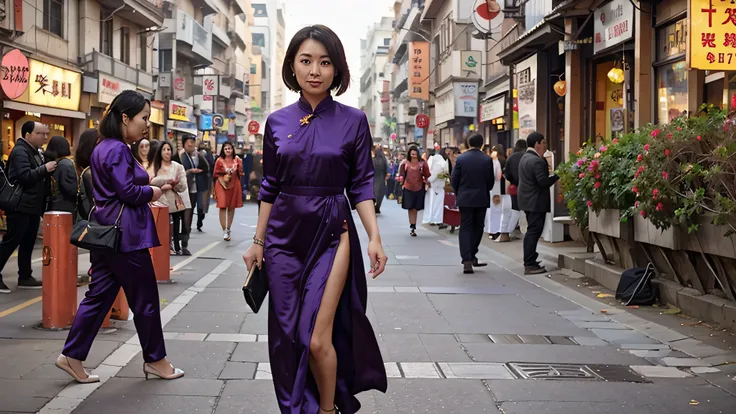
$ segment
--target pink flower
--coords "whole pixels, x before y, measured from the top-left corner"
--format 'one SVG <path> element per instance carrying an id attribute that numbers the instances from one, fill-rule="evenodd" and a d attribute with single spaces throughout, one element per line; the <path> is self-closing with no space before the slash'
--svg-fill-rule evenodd
<path id="1" fill-rule="evenodd" d="M 600 152 L 596 152 L 594 155 L 595 160 L 596 159 L 600 158 L 601 154 Z"/>
<path id="2" fill-rule="evenodd" d="M 580 173 L 579 175 L 579 179 L 583 179 L 585 177 L 585 173 Z"/>
<path id="3" fill-rule="evenodd" d="M 677 127 L 677 131 L 682 131 L 682 128 L 681 127 Z"/>
<path id="4" fill-rule="evenodd" d="M 619 140 L 616 138 L 615 137 L 612 141 L 612 144 L 618 144 Z"/>
<path id="5" fill-rule="evenodd" d="M 641 209 L 640 214 L 642 217 L 646 217 L 646 214 L 644 210 L 642 210 Z"/>
<path id="6" fill-rule="evenodd" d="M 660 131 L 659 129 L 656 129 L 652 131 L 651 136 L 653 137 L 657 137 L 659 135 Z"/>
<path id="7" fill-rule="evenodd" d="M 640 162 L 642 161 L 643 157 L 642 153 L 641 155 L 640 153 L 637 158 L 637 161 Z"/>
<path id="8" fill-rule="evenodd" d="M 605 146 L 601 146 L 599 149 L 600 152 L 602 153 L 607 151 L 607 147 Z"/>
<path id="9" fill-rule="evenodd" d="M 645 152 L 646 151 L 649 151 L 650 146 L 648 145 L 650 144 L 645 144 L 643 148 Z"/>
<path id="10" fill-rule="evenodd" d="M 656 199 L 659 193 L 659 190 L 655 188 L 655 189 L 652 190 L 652 193 L 653 199 Z"/>
<path id="11" fill-rule="evenodd" d="M 639 205 L 639 201 L 636 201 L 635 203 L 635 207 L 637 207 L 638 209 Z"/>
<path id="12" fill-rule="evenodd" d="M 671 140 L 673 136 L 672 135 L 671 133 L 667 135 L 667 138 Z"/>
<path id="13" fill-rule="evenodd" d="M 658 211 L 662 211 L 664 207 L 662 202 L 661 204 L 661 202 L 656 205 L 656 210 Z"/>
<path id="14" fill-rule="evenodd" d="M 670 153 L 670 150 L 669 149 L 665 149 L 664 153 L 666 157 L 669 157 Z"/>
<path id="15" fill-rule="evenodd" d="M 700 135 L 696 137 L 697 142 L 698 141 L 701 141 L 702 139 Z"/>
<path id="16" fill-rule="evenodd" d="M 599 173 L 595 175 L 595 179 L 599 179 L 600 178 L 600 174 Z"/>
<path id="17" fill-rule="evenodd" d="M 669 175 L 668 174 L 666 171 L 662 171 L 662 177 L 666 180 L 668 180 Z"/>
<path id="18" fill-rule="evenodd" d="M 579 159 L 576 164 L 577 164 L 578 167 L 582 166 L 584 164 L 584 160 L 583 159 Z"/>
<path id="19" fill-rule="evenodd" d="M 593 204 L 591 200 L 588 200 L 586 203 L 588 207 L 592 207 Z"/>
<path id="20" fill-rule="evenodd" d="M 632 192 L 636 193 L 638 194 L 639 192 L 638 187 L 634 186 L 633 188 L 632 186 Z"/>
<path id="21" fill-rule="evenodd" d="M 597 169 L 599 165 L 599 161 L 595 160 L 592 160 L 588 168 L 589 171 L 593 171 Z"/>
<path id="22" fill-rule="evenodd" d="M 596 189 L 600 188 L 601 184 L 599 181 L 596 181 L 594 185 L 595 190 Z"/>

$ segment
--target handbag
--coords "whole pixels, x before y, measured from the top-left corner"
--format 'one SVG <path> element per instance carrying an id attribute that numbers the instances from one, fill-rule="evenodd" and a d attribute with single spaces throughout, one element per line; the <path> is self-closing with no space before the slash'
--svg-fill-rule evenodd
<path id="1" fill-rule="evenodd" d="M 81 220 L 74 224 L 71 234 L 70 243 L 77 247 L 89 250 L 100 250 L 114 252 L 119 252 L 121 235 L 120 222 L 125 205 L 123 205 L 113 225 L 102 225 L 92 220 L 92 212 L 96 209 L 96 205 L 92 207 L 89 217 L 85 220 Z"/>
<path id="2" fill-rule="evenodd" d="M 2 176 L 0 179 L 0 210 L 7 212 L 12 212 L 16 210 L 20 204 L 23 190 L 22 186 L 17 183 L 15 185 L 11 183 L 6 173 L 5 168 L 0 168 L 0 172 Z M 5 165 L 6 169 L 10 165 L 12 157 L 12 152 Z"/>
<path id="3" fill-rule="evenodd" d="M 268 282 L 263 263 L 261 269 L 255 264 L 253 264 L 242 288 L 245 300 L 248 305 L 254 313 L 258 313 L 263 303 L 268 292 Z"/>

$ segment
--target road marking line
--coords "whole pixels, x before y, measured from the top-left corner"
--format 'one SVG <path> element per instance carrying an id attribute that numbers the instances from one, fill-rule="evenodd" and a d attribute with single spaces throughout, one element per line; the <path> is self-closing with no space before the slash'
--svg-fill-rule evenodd
<path id="1" fill-rule="evenodd" d="M 213 242 L 208 245 L 202 249 L 198 251 L 193 255 L 186 259 L 178 263 L 172 268 L 172 272 L 177 271 L 190 263 L 198 258 L 198 257 L 207 252 L 216 246 L 220 243 L 218 240 L 217 242 Z"/>
<path id="2" fill-rule="evenodd" d="M 139 353 L 141 349 L 136 334 L 127 341 L 111 354 L 96 368 L 91 372 L 100 376 L 100 382 L 91 384 L 79 384 L 71 382 L 56 396 L 51 399 L 37 414 L 70 414 L 87 398 L 97 389 L 113 377 Z M 192 297 L 192 291 L 187 290 L 175 299 L 161 311 L 162 328 L 187 305 L 180 303 L 179 298 Z M 223 272 L 231 266 L 233 262 L 229 260 L 224 260 L 215 269 L 202 277 L 206 283 L 200 283 L 200 287 L 204 288 Z M 189 263 L 195 258 L 209 250 L 220 242 L 214 242 L 196 253 L 190 258 L 178 264 L 175 268 L 180 268 Z"/>
<path id="3" fill-rule="evenodd" d="M 25 308 L 37 303 L 41 301 L 43 296 L 39 296 L 34 298 L 15 306 L 4 311 L 0 312 L 0 318 L 7 316 Z"/>

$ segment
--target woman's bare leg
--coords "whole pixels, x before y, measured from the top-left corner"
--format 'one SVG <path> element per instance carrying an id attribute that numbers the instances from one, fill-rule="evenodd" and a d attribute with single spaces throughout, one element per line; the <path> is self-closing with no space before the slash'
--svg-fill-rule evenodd
<path id="1" fill-rule="evenodd" d="M 227 230 L 230 230 L 232 226 L 233 220 L 234 222 L 235 209 L 233 208 L 227 210 L 228 217 L 227 218 Z"/>
<path id="2" fill-rule="evenodd" d="M 219 217 L 221 226 L 223 231 L 225 231 L 227 227 L 226 225 L 226 221 L 227 209 L 223 208 L 222 208 L 220 209 L 219 210 Z"/>
<path id="3" fill-rule="evenodd" d="M 335 405 L 335 400 L 337 369 L 337 355 L 332 341 L 335 313 L 346 282 L 350 256 L 349 232 L 344 232 L 341 236 L 332 269 L 327 281 L 322 300 L 317 316 L 315 327 L 310 343 L 310 369 L 317 383 L 320 399 L 320 412 L 332 410 Z"/>

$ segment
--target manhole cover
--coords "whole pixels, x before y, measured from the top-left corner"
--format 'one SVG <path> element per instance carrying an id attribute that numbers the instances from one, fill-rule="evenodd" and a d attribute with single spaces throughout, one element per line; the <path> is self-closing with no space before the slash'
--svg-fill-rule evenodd
<path id="1" fill-rule="evenodd" d="M 569 364 L 555 364 L 533 363 L 509 363 L 508 366 L 517 376 L 524 379 L 547 380 L 562 380 L 566 379 L 571 380 L 602 380 L 603 378 L 598 375 L 587 366 L 583 365 Z"/>

